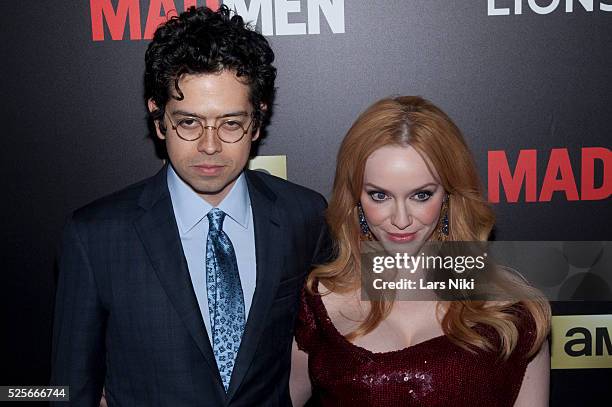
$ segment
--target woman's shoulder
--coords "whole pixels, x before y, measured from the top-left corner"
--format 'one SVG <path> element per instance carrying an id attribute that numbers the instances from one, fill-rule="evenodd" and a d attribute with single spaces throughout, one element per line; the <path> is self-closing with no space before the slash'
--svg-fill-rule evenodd
<path id="1" fill-rule="evenodd" d="M 525 359 L 529 359 L 533 356 L 531 351 L 537 339 L 537 321 L 527 305 L 522 302 L 516 302 L 505 307 L 502 312 L 511 316 L 511 320 L 510 320 L 516 329 L 517 337 L 515 345 L 510 356 L 511 358 Z"/>
<path id="2" fill-rule="evenodd" d="M 301 292 L 300 302 L 295 331 L 295 338 L 299 349 L 308 352 L 312 347 L 313 343 L 317 341 L 318 334 L 318 330 L 320 326 L 320 315 L 321 311 L 317 301 L 320 301 L 318 290 L 318 281 L 315 280 L 310 288 L 305 284 Z"/>
<path id="3" fill-rule="evenodd" d="M 318 342 L 324 341 L 326 337 L 334 337 L 339 327 L 343 333 L 346 329 L 342 324 L 340 327 L 336 326 L 333 321 L 356 320 L 363 316 L 360 308 L 352 306 L 353 303 L 358 302 L 359 294 L 352 291 L 346 292 L 340 292 L 329 288 L 317 280 L 314 280 L 309 288 L 307 284 L 302 290 L 300 307 L 297 320 L 295 337 L 299 347 L 303 350 L 308 351 L 309 345 Z"/>

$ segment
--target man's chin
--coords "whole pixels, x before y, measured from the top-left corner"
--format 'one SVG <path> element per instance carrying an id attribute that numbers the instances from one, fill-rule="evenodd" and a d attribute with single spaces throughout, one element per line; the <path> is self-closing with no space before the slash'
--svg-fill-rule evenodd
<path id="1" fill-rule="evenodd" d="M 232 186 L 237 178 L 237 177 L 227 181 L 213 180 L 216 182 L 204 183 L 200 182 L 194 185 L 190 185 L 193 191 L 197 193 L 201 197 L 211 204 L 216 205 L 224 198 L 231 189 Z"/>
<path id="2" fill-rule="evenodd" d="M 217 184 L 215 185 L 199 185 L 192 188 L 196 193 L 202 196 L 211 196 L 211 197 L 222 194 L 229 184 Z"/>

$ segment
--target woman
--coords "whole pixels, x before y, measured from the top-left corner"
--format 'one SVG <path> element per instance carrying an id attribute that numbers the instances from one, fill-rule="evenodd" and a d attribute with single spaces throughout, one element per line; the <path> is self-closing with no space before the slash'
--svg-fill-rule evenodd
<path id="1" fill-rule="evenodd" d="M 544 406 L 548 404 L 549 362 L 547 338 L 551 310 L 545 300 L 515 301 L 360 301 L 360 241 L 373 240 L 383 243 L 421 245 L 428 241 L 486 241 L 494 223 L 494 215 L 484 199 L 473 160 L 460 132 L 447 115 L 429 102 L 419 97 L 406 96 L 378 101 L 358 118 L 343 141 L 339 151 L 335 181 L 327 218 L 337 248 L 335 260 L 314 270 L 308 278 L 296 329 L 291 380 L 291 393 L 294 405 L 301 405 L 312 396 L 311 402 L 316 405 L 385 406 L 407 405 L 432 406 Z"/>

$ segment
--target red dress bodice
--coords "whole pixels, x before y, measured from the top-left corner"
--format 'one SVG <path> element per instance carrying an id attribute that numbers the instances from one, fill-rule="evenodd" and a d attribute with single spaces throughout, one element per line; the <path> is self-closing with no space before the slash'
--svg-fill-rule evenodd
<path id="1" fill-rule="evenodd" d="M 376 353 L 353 344 L 338 332 L 328 315 L 320 296 L 303 292 L 296 330 L 296 340 L 300 349 L 308 353 L 309 374 L 312 385 L 312 398 L 309 405 L 326 406 L 461 406 L 477 407 L 512 406 L 519 392 L 526 367 L 530 360 L 525 357 L 535 338 L 535 325 L 533 319 L 523 306 L 516 305 L 508 311 L 518 316 L 519 342 L 507 361 L 502 360 L 497 352 L 489 352 L 477 349 L 472 353 L 454 344 L 444 335 L 396 351 Z M 493 329 L 484 325 L 476 325 L 474 329 L 490 340 L 495 346 L 499 346 L 499 338 Z"/>

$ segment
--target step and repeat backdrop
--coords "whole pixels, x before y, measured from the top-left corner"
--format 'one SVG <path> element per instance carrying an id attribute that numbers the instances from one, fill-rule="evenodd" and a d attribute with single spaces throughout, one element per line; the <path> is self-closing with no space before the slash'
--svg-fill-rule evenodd
<path id="1" fill-rule="evenodd" d="M 146 46 L 158 24 L 190 6 L 226 4 L 255 25 L 268 38 L 276 54 L 277 94 L 272 119 L 257 150 L 258 160 L 251 164 L 330 196 L 339 142 L 359 113 L 377 99 L 392 95 L 421 95 L 435 102 L 457 122 L 475 156 L 484 185 L 497 215 L 495 240 L 610 241 L 612 224 L 612 0 L 481 0 L 454 2 L 443 0 L 225 0 L 92 0 L 34 3 L 3 1 L 2 26 L 2 173 L 5 180 L 3 233 L 4 309 L 7 315 L 4 373 L 12 385 L 44 384 L 48 381 L 57 240 L 66 216 L 76 208 L 154 173 L 162 164 L 147 130 L 142 81 Z M 612 402 L 612 301 L 567 301 L 553 303 L 551 406 L 608 405 Z M 604 249 L 587 264 L 578 265 L 585 274 L 611 255 Z"/>

